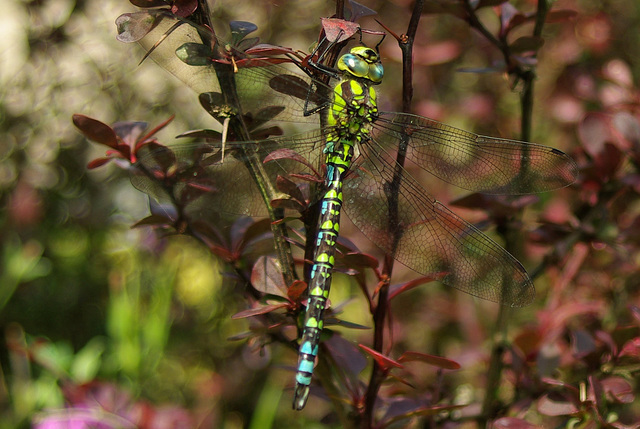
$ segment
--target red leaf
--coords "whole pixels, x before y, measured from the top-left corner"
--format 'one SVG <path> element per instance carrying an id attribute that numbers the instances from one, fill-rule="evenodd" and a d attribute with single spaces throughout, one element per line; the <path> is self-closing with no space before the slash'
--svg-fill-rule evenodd
<path id="1" fill-rule="evenodd" d="M 254 288 L 261 292 L 268 294 L 285 297 L 287 297 L 287 288 L 279 264 L 275 258 L 262 256 L 254 264 L 251 276 L 251 282 Z"/>
<path id="2" fill-rule="evenodd" d="M 625 343 L 622 348 L 620 352 L 620 357 L 624 356 L 633 358 L 640 361 L 640 337 L 636 337 Z"/>
<path id="3" fill-rule="evenodd" d="M 595 157 L 604 150 L 605 143 L 613 141 L 613 138 L 609 118 L 600 113 L 588 113 L 583 119 L 578 126 L 578 135 L 583 147 L 587 153 L 593 157 Z"/>
<path id="4" fill-rule="evenodd" d="M 304 196 L 301 191 L 298 187 L 295 182 L 285 177 L 278 175 L 276 179 L 276 186 L 278 190 L 288 195 L 298 202 L 301 206 L 305 206 L 305 200 Z"/>
<path id="5" fill-rule="evenodd" d="M 400 294 L 423 284 L 438 280 L 442 278 L 448 274 L 445 272 L 441 272 L 439 273 L 435 273 L 430 276 L 423 276 L 405 283 L 390 286 L 389 291 L 389 301 L 395 297 Z"/>
<path id="6" fill-rule="evenodd" d="M 167 4 L 166 0 L 130 0 L 131 3 L 136 6 L 141 8 L 145 8 L 158 7 L 166 6 Z"/>
<path id="7" fill-rule="evenodd" d="M 569 389 L 570 390 L 577 396 L 580 392 L 575 387 L 570 384 L 557 380 L 546 377 L 541 377 L 541 381 L 547 384 L 564 387 Z"/>
<path id="8" fill-rule="evenodd" d="M 542 414 L 549 416 L 557 416 L 576 414 L 579 410 L 573 403 L 565 400 L 561 400 L 551 399 L 550 394 L 544 394 L 538 401 L 537 410 Z"/>
<path id="9" fill-rule="evenodd" d="M 321 18 L 322 26 L 325 32 L 327 40 L 331 42 L 338 43 L 348 39 L 359 31 L 360 26 L 354 22 L 333 18 Z"/>
<path id="10" fill-rule="evenodd" d="M 274 199 L 270 201 L 271 206 L 274 208 L 286 209 L 295 211 L 299 212 L 303 212 L 306 207 L 296 200 L 288 198 L 277 198 L 279 199 Z"/>
<path id="11" fill-rule="evenodd" d="M 491 427 L 497 429 L 503 429 L 501 428 L 510 429 L 528 429 L 537 428 L 538 426 L 527 422 L 521 419 L 510 417 L 504 417 L 494 421 L 490 426 Z"/>
<path id="12" fill-rule="evenodd" d="M 447 405 L 427 406 L 421 405 L 409 409 L 409 411 L 404 411 L 408 407 L 398 406 L 394 407 L 386 413 L 392 417 L 384 419 L 384 425 L 380 427 L 390 427 L 393 423 L 419 416 L 432 416 L 444 413 L 466 407 L 466 405 Z M 396 410 L 400 410 L 403 412 L 396 414 L 391 413 Z M 410 400 L 405 400 L 406 402 Z"/>
<path id="13" fill-rule="evenodd" d="M 247 245 L 267 233 L 271 232 L 270 220 L 268 218 L 253 222 L 253 219 L 247 228 L 241 219 L 237 220 L 232 227 L 232 246 L 235 251 L 241 253 Z M 239 225 L 238 229 L 235 225 Z"/>
<path id="14" fill-rule="evenodd" d="M 171 218 L 157 214 L 153 214 L 140 220 L 131 226 L 131 228 L 134 228 L 142 226 L 172 226 L 174 222 Z"/>
<path id="15" fill-rule="evenodd" d="M 577 16 L 577 11 L 573 10 L 563 9 L 559 9 L 557 10 L 553 10 L 549 11 L 546 17 L 545 22 L 550 23 L 564 22 L 574 18 Z"/>
<path id="16" fill-rule="evenodd" d="M 601 385 L 604 391 L 608 394 L 616 401 L 622 403 L 632 403 L 635 398 L 633 388 L 629 382 L 622 377 L 612 376 L 601 381 Z"/>
<path id="17" fill-rule="evenodd" d="M 369 268 L 374 269 L 378 268 L 379 262 L 376 258 L 370 255 L 356 252 L 352 252 L 344 255 L 342 259 L 342 262 L 345 266 L 350 267 Z"/>
<path id="18" fill-rule="evenodd" d="M 359 345 L 360 348 L 373 357 L 373 358 L 384 371 L 388 371 L 395 367 L 396 368 L 403 368 L 403 365 L 396 361 L 387 357 L 376 351 L 370 348 L 360 344 Z"/>
<path id="19" fill-rule="evenodd" d="M 524 354 L 526 356 L 535 353 L 539 350 L 542 339 L 540 331 L 536 329 L 532 328 L 523 330 L 513 341 L 514 345 L 518 347 Z"/>
<path id="20" fill-rule="evenodd" d="M 290 304 L 284 303 L 278 304 L 263 306 L 252 309 L 244 310 L 237 313 L 231 316 L 232 319 L 238 319 L 250 317 L 263 314 L 269 313 L 281 308 L 288 306 Z"/>
<path id="21" fill-rule="evenodd" d="M 541 48 L 544 44 L 544 39 L 538 37 L 528 36 L 524 36 L 515 40 L 510 46 L 512 53 L 521 53 L 525 52 L 536 51 Z"/>
<path id="22" fill-rule="evenodd" d="M 179 17 L 187 17 L 191 15 L 197 8 L 198 4 L 197 0 L 174 0 L 174 4 L 172 5 L 171 12 Z"/>
<path id="23" fill-rule="evenodd" d="M 136 148 L 134 148 L 134 152 L 138 150 L 140 146 L 141 146 L 148 143 L 147 140 L 149 140 L 151 137 L 164 128 L 175 118 L 175 115 L 171 115 L 168 119 L 158 125 L 151 130 L 145 135 L 141 138 L 138 139 L 138 142 Z"/>
<path id="24" fill-rule="evenodd" d="M 103 157 L 105 158 L 98 158 L 91 161 L 87 164 L 87 168 L 90 169 L 94 169 L 106 164 L 107 163 L 113 159 L 114 158 L 107 157 Z"/>
<path id="25" fill-rule="evenodd" d="M 455 370 L 460 369 L 461 365 L 454 361 L 443 357 L 416 352 L 404 352 L 397 362 L 405 362 L 418 361 L 427 363 L 444 369 Z"/>
<path id="26" fill-rule="evenodd" d="M 287 294 L 290 300 L 294 302 L 299 302 L 301 297 L 307 289 L 307 285 L 304 281 L 296 280 L 291 285 L 288 289 Z"/>
<path id="27" fill-rule="evenodd" d="M 283 159 L 288 160 L 292 160 L 300 163 L 306 166 L 311 170 L 315 172 L 314 166 L 309 163 L 307 159 L 291 149 L 284 148 L 276 150 L 270 153 L 264 159 L 263 163 L 265 163 L 276 160 Z"/>
<path id="28" fill-rule="evenodd" d="M 109 126 L 95 119 L 79 114 L 74 114 L 72 118 L 74 125 L 88 138 L 93 141 L 110 147 L 114 149 L 118 149 L 118 140 L 115 131 Z"/>

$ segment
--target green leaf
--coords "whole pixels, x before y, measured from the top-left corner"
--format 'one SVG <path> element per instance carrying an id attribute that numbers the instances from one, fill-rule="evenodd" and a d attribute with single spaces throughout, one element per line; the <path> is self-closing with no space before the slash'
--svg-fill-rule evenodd
<path id="1" fill-rule="evenodd" d="M 91 340 L 75 355 L 69 371 L 73 380 L 79 383 L 85 383 L 95 379 L 102 362 L 102 355 L 105 349 L 104 341 L 100 337 L 96 337 Z"/>

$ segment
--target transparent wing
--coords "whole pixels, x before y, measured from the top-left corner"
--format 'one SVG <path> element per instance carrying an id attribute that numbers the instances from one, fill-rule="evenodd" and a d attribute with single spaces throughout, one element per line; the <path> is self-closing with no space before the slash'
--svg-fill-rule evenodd
<path id="1" fill-rule="evenodd" d="M 297 184 L 305 185 L 318 174 L 318 166 L 321 162 L 324 137 L 322 129 L 286 138 L 251 142 L 226 142 L 223 155 L 221 144 L 184 144 L 173 147 L 158 147 L 141 154 L 141 159 L 131 168 L 131 181 L 136 188 L 149 195 L 162 204 L 168 204 L 183 211 L 182 216 L 191 221 L 215 219 L 214 213 L 256 216 L 266 215 L 265 203 L 256 178 L 255 168 L 263 169 L 267 185 L 275 188 L 277 197 L 287 197 L 277 190 L 277 176 L 285 177 Z"/>
<path id="2" fill-rule="evenodd" d="M 318 119 L 316 115 L 305 116 L 304 112 L 330 105 L 332 98 L 332 89 L 323 83 L 278 64 L 287 60 L 266 57 L 258 58 L 250 56 L 243 52 L 235 51 L 223 41 L 216 39 L 210 30 L 177 19 L 173 16 L 162 13 L 143 12 L 153 23 L 150 31 L 137 41 L 150 53 L 149 57 L 180 79 L 198 94 L 213 93 L 223 93 L 222 88 L 229 89 L 234 86 L 237 92 L 241 112 L 256 114 L 266 108 L 277 106 L 283 108 L 275 120 L 318 124 Z M 228 50 L 228 64 L 215 68 L 211 56 L 205 52 L 210 51 L 215 44 Z M 142 19 L 138 19 L 130 25 L 141 25 Z M 185 63 L 185 55 L 190 59 Z M 226 97 L 214 97 L 221 100 Z M 177 52 L 181 52 L 181 59 Z"/>
<path id="3" fill-rule="evenodd" d="M 421 116 L 399 113 L 383 113 L 375 124 L 374 138 L 383 144 L 397 146 L 403 136 L 408 136 L 409 148 L 407 157 L 426 171 L 447 182 L 464 189 L 491 194 L 522 194 L 543 192 L 568 186 L 577 179 L 578 169 L 574 161 L 568 156 L 559 150 L 546 146 L 514 140 L 502 139 L 483 136 L 462 130 Z"/>
<path id="4" fill-rule="evenodd" d="M 477 297 L 515 307 L 526 306 L 533 301 L 535 294 L 534 286 L 523 266 L 503 248 L 476 228 L 456 215 L 429 195 L 406 170 L 401 169 L 402 180 L 394 187 L 392 183 L 395 167 L 385 159 L 379 148 L 369 144 L 366 148 L 367 154 L 358 158 L 352 174 L 344 182 L 345 211 L 357 227 L 380 248 L 393 255 L 399 262 L 424 275 L 442 272 L 447 273 L 441 281 L 445 284 Z M 396 205 L 397 211 L 389 211 Z"/>

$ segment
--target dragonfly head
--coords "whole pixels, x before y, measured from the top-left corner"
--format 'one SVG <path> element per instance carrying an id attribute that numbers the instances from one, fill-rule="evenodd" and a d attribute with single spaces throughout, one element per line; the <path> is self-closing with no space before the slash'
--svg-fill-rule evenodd
<path id="1" fill-rule="evenodd" d="M 338 62 L 338 69 L 358 78 L 366 79 L 375 84 L 379 84 L 382 80 L 384 73 L 379 54 L 373 49 L 363 46 L 359 46 L 351 49 L 349 53 L 343 55 Z"/>

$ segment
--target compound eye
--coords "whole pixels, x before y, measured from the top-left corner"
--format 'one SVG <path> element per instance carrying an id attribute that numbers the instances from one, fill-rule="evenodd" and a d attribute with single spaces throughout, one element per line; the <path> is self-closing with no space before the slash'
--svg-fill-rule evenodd
<path id="1" fill-rule="evenodd" d="M 367 77 L 369 70 L 369 65 L 366 61 L 359 57 L 350 53 L 342 56 L 339 63 L 339 69 L 347 71 L 353 75 L 357 77 Z"/>
<path id="2" fill-rule="evenodd" d="M 372 82 L 377 83 L 381 82 L 383 78 L 384 74 L 384 69 L 382 65 L 383 64 L 377 63 L 375 64 L 370 64 L 369 66 L 368 77 Z"/>

